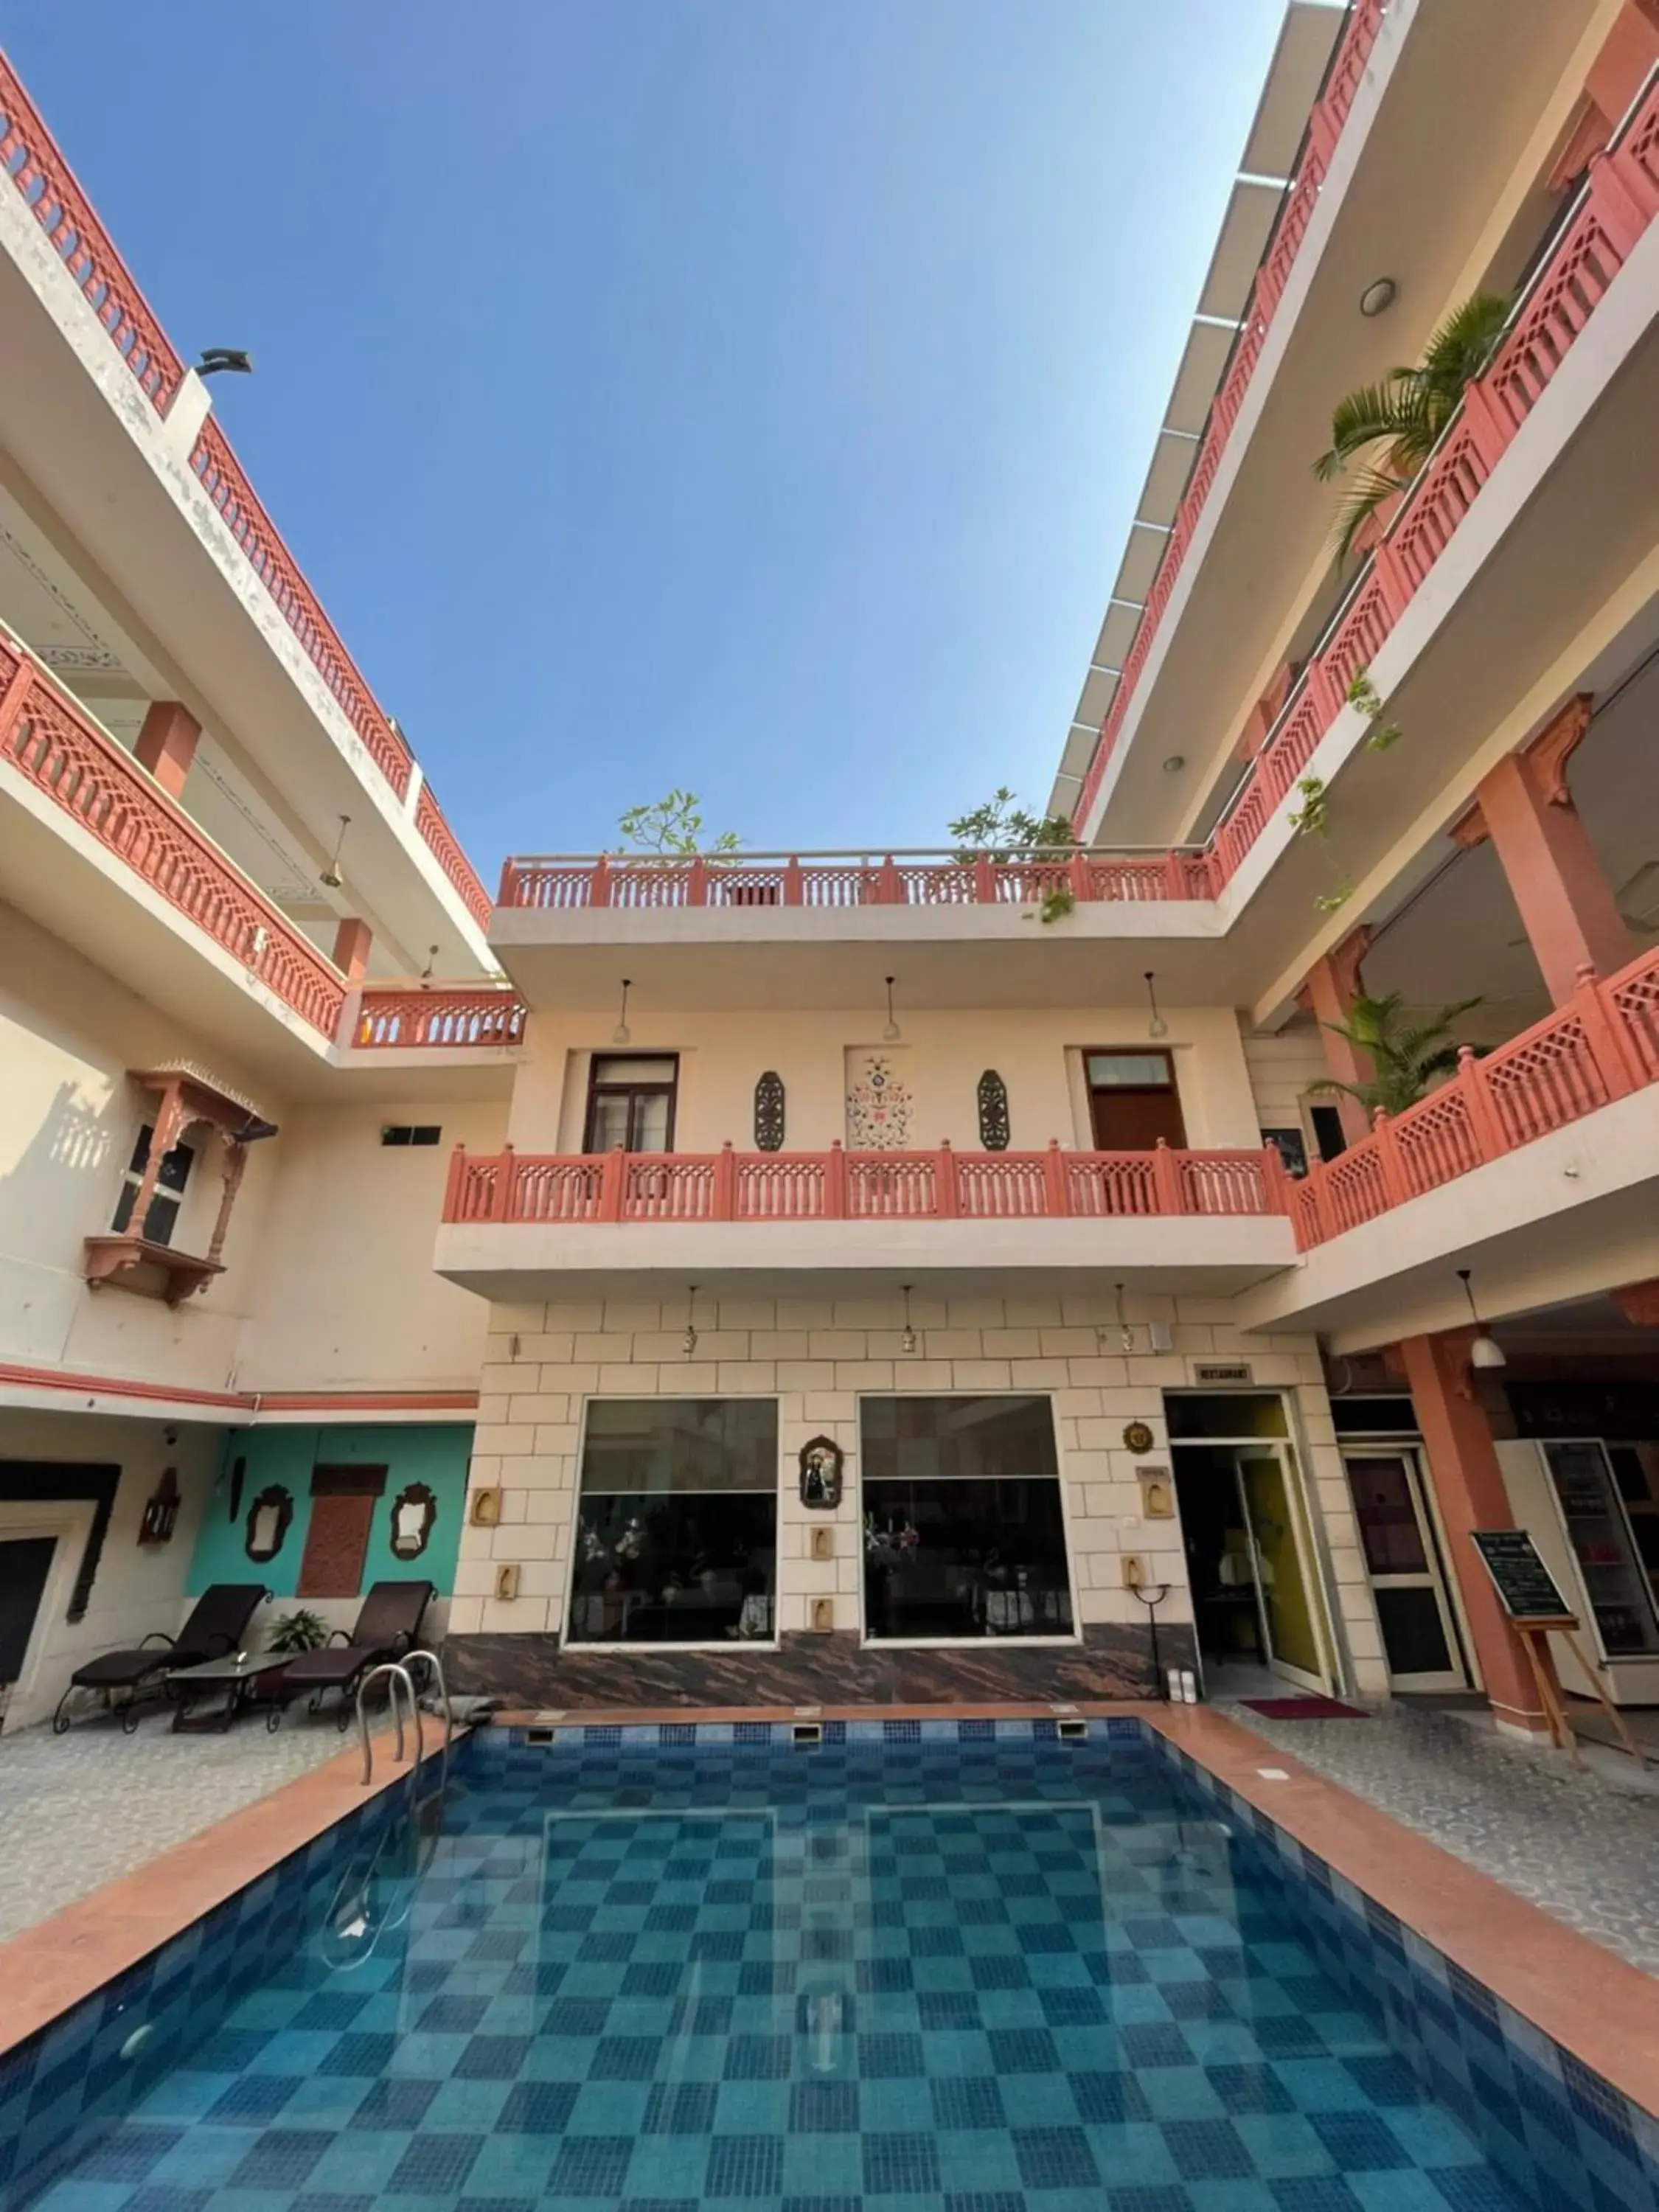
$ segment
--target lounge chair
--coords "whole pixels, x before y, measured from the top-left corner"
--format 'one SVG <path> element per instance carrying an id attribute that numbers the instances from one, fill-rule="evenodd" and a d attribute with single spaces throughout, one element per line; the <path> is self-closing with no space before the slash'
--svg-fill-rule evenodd
<path id="1" fill-rule="evenodd" d="M 137 1729 L 144 1701 L 160 1692 L 167 1673 L 241 1650 L 252 1614 L 269 1593 L 262 1584 L 214 1584 L 204 1591 L 176 1638 L 155 1631 L 137 1647 L 103 1653 L 76 1669 L 55 1712 L 52 1723 L 54 1734 L 66 1733 L 71 1724 L 70 1707 L 79 1691 L 100 1695 L 106 1711 L 119 1711 L 123 1731 L 131 1734 Z"/>
<path id="2" fill-rule="evenodd" d="M 325 1647 L 296 1656 L 286 1673 L 286 1686 L 294 1695 L 310 1691 L 310 1710 L 318 1711 L 325 1692 L 332 1688 L 341 1694 L 337 1722 L 343 1730 L 349 1723 L 355 1693 L 362 1676 L 376 1664 L 400 1657 L 414 1647 L 426 1609 L 435 1594 L 435 1586 L 428 1581 L 386 1580 L 371 1585 L 351 1632 L 336 1630 Z"/>

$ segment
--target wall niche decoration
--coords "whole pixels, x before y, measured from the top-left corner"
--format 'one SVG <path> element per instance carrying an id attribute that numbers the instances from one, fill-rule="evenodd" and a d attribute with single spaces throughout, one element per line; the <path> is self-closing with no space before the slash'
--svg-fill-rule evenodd
<path id="1" fill-rule="evenodd" d="M 889 1049 L 872 1050 L 853 1048 L 847 1054 L 847 1133 L 848 1146 L 854 1151 L 894 1151 L 904 1149 L 909 1141 L 912 1097 L 904 1078 L 902 1055 Z"/>
<path id="2" fill-rule="evenodd" d="M 786 1097 L 784 1085 L 776 1072 L 769 1070 L 759 1076 L 755 1087 L 753 1109 L 754 1140 L 758 1152 L 776 1152 L 784 1146 L 786 1123 Z"/>
<path id="3" fill-rule="evenodd" d="M 986 1069 L 977 1084 L 977 1105 L 980 1140 L 983 1149 L 989 1152 L 1006 1151 L 1010 1143 L 1010 1115 L 1007 1086 L 997 1070 Z"/>
<path id="4" fill-rule="evenodd" d="M 426 1484 L 416 1482 L 405 1486 L 394 1499 L 392 1510 L 390 1546 L 394 1556 L 402 1561 L 417 1558 L 426 1550 L 437 1516 L 437 1501 L 434 1492 Z"/>
<path id="5" fill-rule="evenodd" d="M 249 1560 L 261 1564 L 272 1560 L 281 1550 L 294 1515 L 294 1499 L 289 1489 L 273 1484 L 259 1492 L 252 1502 L 246 1519 L 245 1548 Z"/>
<path id="6" fill-rule="evenodd" d="M 142 1546 L 161 1545 L 172 1540 L 180 1503 L 176 1469 L 169 1466 L 162 1471 L 156 1488 L 143 1509 L 137 1542 Z"/>
<path id="7" fill-rule="evenodd" d="M 801 1448 L 799 1456 L 800 1502 L 806 1507 L 819 1510 L 834 1510 L 841 1502 L 843 1483 L 844 1453 L 839 1443 L 822 1434 L 811 1439 Z"/>

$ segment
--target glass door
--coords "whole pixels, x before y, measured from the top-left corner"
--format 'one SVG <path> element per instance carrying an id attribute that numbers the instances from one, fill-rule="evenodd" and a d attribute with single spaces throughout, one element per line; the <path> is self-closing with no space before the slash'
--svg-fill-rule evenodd
<path id="1" fill-rule="evenodd" d="M 1612 1660 L 1659 1654 L 1659 1627 L 1651 1587 L 1635 1543 L 1629 1518 L 1603 1443 L 1599 1439 L 1547 1442 L 1543 1448 L 1568 1540 L 1575 1557 L 1603 1659 Z"/>
<path id="2" fill-rule="evenodd" d="M 1242 1504 L 1254 1564 L 1269 1665 L 1310 1688 L 1326 1687 L 1318 1637 L 1304 1572 L 1289 1476 L 1282 1449 L 1271 1444 L 1246 1444 L 1235 1447 L 1235 1462 Z"/>
<path id="3" fill-rule="evenodd" d="M 1459 1690 L 1468 1686 L 1431 1526 L 1429 1521 L 1416 1453 L 1404 1448 L 1382 1447 L 1344 1452 L 1344 1459 L 1393 1688 L 1407 1690 Z"/>

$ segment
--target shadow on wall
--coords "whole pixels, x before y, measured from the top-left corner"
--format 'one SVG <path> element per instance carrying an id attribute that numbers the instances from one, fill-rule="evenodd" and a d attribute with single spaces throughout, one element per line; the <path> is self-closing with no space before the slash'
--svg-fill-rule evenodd
<path id="1" fill-rule="evenodd" d="M 51 1107 L 11 1166 L 0 1174 L 0 1253 L 23 1255 L 27 1239 L 39 1234 L 43 1223 L 63 1221 L 75 1237 L 100 1233 L 117 1200 L 118 1179 L 112 1166 L 128 1118 L 125 1098 L 112 1097 L 95 1109 L 84 1103 L 82 1087 L 68 1080 L 60 1083 Z"/>

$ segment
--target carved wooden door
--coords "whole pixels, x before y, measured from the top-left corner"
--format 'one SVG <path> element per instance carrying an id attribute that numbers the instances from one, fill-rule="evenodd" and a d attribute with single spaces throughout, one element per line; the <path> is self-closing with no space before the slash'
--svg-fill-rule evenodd
<path id="1" fill-rule="evenodd" d="M 310 1521 L 295 1593 L 301 1597 L 351 1597 L 359 1592 L 371 1522 L 376 1501 L 370 1494 L 316 1494 L 312 1498 Z"/>

